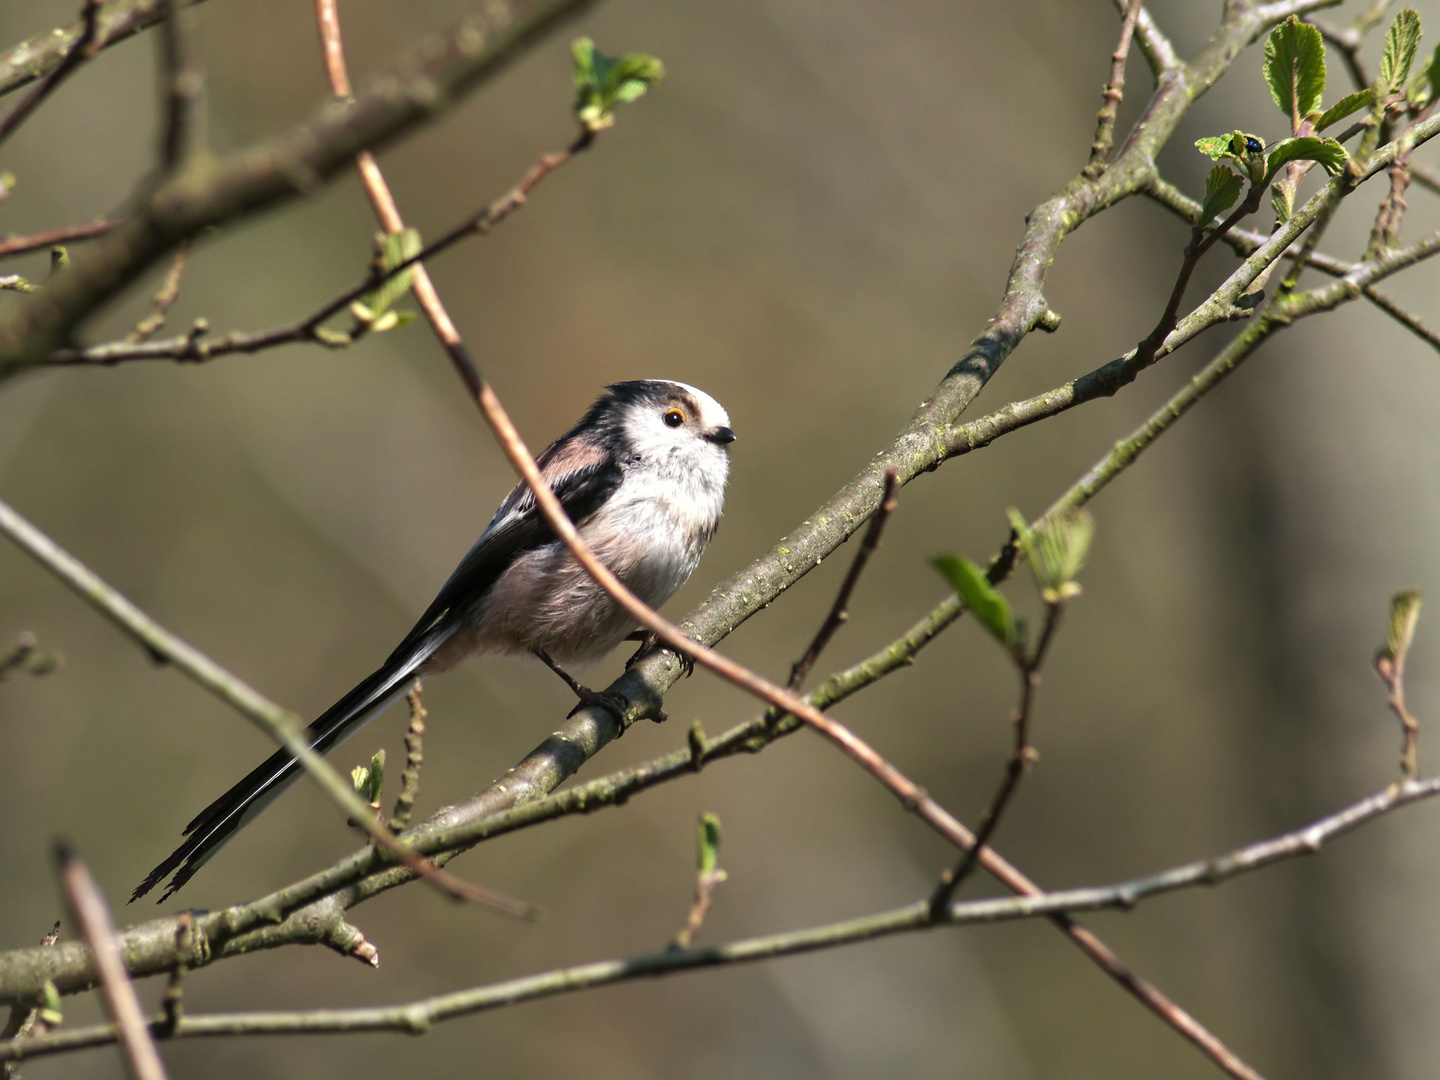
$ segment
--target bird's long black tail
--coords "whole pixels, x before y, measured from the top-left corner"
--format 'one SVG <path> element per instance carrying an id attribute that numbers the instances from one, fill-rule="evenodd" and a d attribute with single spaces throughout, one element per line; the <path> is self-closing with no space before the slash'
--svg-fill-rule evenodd
<path id="1" fill-rule="evenodd" d="M 158 902 L 162 902 L 184 885 L 212 855 L 304 773 L 295 758 L 283 747 L 193 819 L 183 832 L 188 839 L 152 871 L 133 893 L 131 903 L 145 895 L 169 874 L 175 873 Z M 409 679 L 450 635 L 440 632 L 403 645 L 377 670 L 351 690 L 307 728 L 310 747 L 323 754 L 360 729 L 406 690 Z"/>

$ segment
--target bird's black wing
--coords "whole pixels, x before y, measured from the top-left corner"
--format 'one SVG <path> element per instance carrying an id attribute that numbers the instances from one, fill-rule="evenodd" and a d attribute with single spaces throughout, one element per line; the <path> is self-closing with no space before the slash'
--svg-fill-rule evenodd
<path id="1" fill-rule="evenodd" d="M 478 541 L 465 556 L 419 620 L 380 668 L 364 679 L 307 728 L 310 747 L 323 754 L 355 732 L 403 693 L 412 674 L 454 633 L 503 572 L 521 555 L 555 539 L 555 534 L 538 509 L 532 491 L 522 482 L 512 491 Z M 289 751 L 281 748 L 192 820 L 183 834 L 189 838 L 149 874 L 130 897 L 133 903 L 174 871 L 160 903 L 184 885 L 203 863 L 296 780 L 302 771 Z M 609 499 L 621 482 L 622 471 L 615 458 L 566 435 L 538 458 L 543 474 L 573 521 L 583 522 Z"/>

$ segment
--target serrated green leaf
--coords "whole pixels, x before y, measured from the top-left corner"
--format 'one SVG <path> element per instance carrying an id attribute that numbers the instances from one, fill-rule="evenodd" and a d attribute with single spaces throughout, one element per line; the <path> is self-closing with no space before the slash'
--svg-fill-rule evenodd
<path id="1" fill-rule="evenodd" d="M 717 815 L 708 812 L 701 814 L 698 820 L 697 837 L 697 865 L 701 876 L 713 875 L 718 865 L 718 850 L 721 840 L 721 823 Z"/>
<path id="2" fill-rule="evenodd" d="M 1221 214 L 1228 210 L 1238 200 L 1243 183 L 1242 179 L 1228 166 L 1219 164 L 1212 168 L 1206 182 L 1206 188 L 1199 219 L 1196 227 L 1202 229 L 1207 227 Z"/>
<path id="3" fill-rule="evenodd" d="M 1294 196 L 1287 182 L 1271 186 L 1270 193 L 1271 204 L 1276 216 L 1277 221 L 1282 225 L 1289 220 L 1293 212 L 1293 202 Z"/>
<path id="4" fill-rule="evenodd" d="M 969 610 L 1008 651 L 1014 651 L 1018 641 L 1013 613 L 1006 599 L 997 592 L 977 565 L 964 558 L 953 556 L 937 556 L 931 561 L 949 581 Z"/>
<path id="5" fill-rule="evenodd" d="M 1226 157 L 1237 157 L 1230 149 L 1231 143 L 1231 135 L 1206 137 L 1196 140 L 1195 145 L 1200 151 L 1208 156 L 1213 160 L 1218 161 Z"/>
<path id="6" fill-rule="evenodd" d="M 1299 119 L 1320 109 L 1326 80 L 1323 38 L 1317 29 L 1291 16 L 1275 27 L 1267 40 L 1264 58 L 1264 75 L 1275 103 L 1292 123 L 1298 125 Z"/>
<path id="7" fill-rule="evenodd" d="M 1398 13 L 1387 32 L 1380 67 L 1380 79 L 1389 93 L 1393 93 L 1403 85 L 1408 77 L 1416 54 L 1421 34 L 1420 16 L 1413 8 L 1405 8 Z"/>
<path id="8" fill-rule="evenodd" d="M 1348 156 L 1343 146 L 1333 138 L 1322 138 L 1315 135 L 1279 141 L 1272 147 L 1266 161 L 1266 182 L 1277 174 L 1280 168 L 1291 161 L 1306 160 L 1318 162 L 1330 175 L 1335 175 L 1344 169 Z"/>
<path id="9" fill-rule="evenodd" d="M 1320 115 L 1313 125 L 1315 131 L 1321 131 L 1330 126 L 1362 109 L 1370 106 L 1373 102 L 1373 91 L 1369 88 L 1345 96 Z"/>
<path id="10" fill-rule="evenodd" d="M 615 105 L 633 101 L 643 95 L 649 87 L 664 77 L 663 63 L 655 57 L 640 53 L 631 53 L 611 58 L 598 50 L 589 38 L 581 38 L 572 45 L 574 60 L 573 76 L 577 92 L 576 116 L 588 130 L 597 131 L 613 125 Z"/>
<path id="11" fill-rule="evenodd" d="M 1080 589 L 1074 580 L 1085 563 L 1094 535 L 1094 520 L 1084 509 L 1068 509 L 1048 517 L 1032 530 L 1018 511 L 1011 509 L 1009 519 L 1045 600 L 1053 604 L 1079 595 Z"/>

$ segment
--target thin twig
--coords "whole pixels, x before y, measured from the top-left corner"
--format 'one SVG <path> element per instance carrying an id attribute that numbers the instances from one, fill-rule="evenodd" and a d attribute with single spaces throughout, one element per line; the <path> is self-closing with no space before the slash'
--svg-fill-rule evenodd
<path id="1" fill-rule="evenodd" d="M 975 843 L 954 866 L 942 875 L 929 899 L 930 911 L 937 917 L 943 916 L 956 892 L 977 866 L 981 855 L 987 848 L 1007 807 L 1026 771 L 1039 758 L 1029 738 L 1034 701 L 1042 667 L 1050 645 L 1062 619 L 1064 603 L 1057 601 L 1047 604 L 1045 624 L 1033 653 L 1018 658 L 1018 669 L 1021 680 L 1021 699 L 1011 718 L 1014 729 L 1014 748 L 1007 762 L 1005 775 L 977 829 Z"/>
<path id="2" fill-rule="evenodd" d="M 347 782 L 311 747 L 299 717 L 271 701 L 185 641 L 166 630 L 105 581 L 6 504 L 0 500 L 0 530 L 124 633 L 136 640 L 156 662 L 167 662 L 240 713 L 291 752 L 307 773 L 346 814 L 361 821 L 371 839 L 393 856 L 451 896 L 485 904 L 515 916 L 534 917 L 535 909 L 530 905 L 455 878 L 435 867 L 393 837 L 372 815 Z"/>
<path id="3" fill-rule="evenodd" d="M 84 862 L 63 845 L 58 845 L 56 853 L 62 885 L 71 917 L 88 947 L 99 977 L 104 997 L 132 1076 L 137 1080 L 166 1080 L 166 1073 L 119 949 L 108 904 Z"/>
<path id="4" fill-rule="evenodd" d="M 0 1033 L 0 1044 L 10 1041 L 42 1036 L 49 1030 L 49 1026 L 42 1017 L 44 1010 L 41 1006 L 27 1003 L 16 1002 L 11 1004 L 8 1021 Z M 60 938 L 61 924 L 58 920 L 41 940 L 40 948 L 52 948 Z M 18 1062 L 5 1060 L 0 1066 L 0 1077 L 4 1080 L 18 1080 Z"/>
<path id="5" fill-rule="evenodd" d="M 69 226 L 29 235 L 10 235 L 0 238 L 0 258 L 9 257 L 80 240 L 91 239 L 105 234 L 117 228 L 122 222 L 117 219 L 102 218 L 92 222 Z"/>
<path id="6" fill-rule="evenodd" d="M 169 309 L 178 298 L 181 280 L 186 264 L 189 245 L 187 240 L 179 246 L 164 281 L 152 300 L 151 310 L 125 339 L 126 343 L 139 343 L 147 341 L 164 326 Z"/>
<path id="7" fill-rule="evenodd" d="M 952 904 L 942 922 L 931 921 L 927 901 L 862 918 L 698 949 L 665 951 L 636 958 L 581 965 L 388 1007 L 314 1011 L 185 1015 L 172 1037 L 181 1038 L 297 1033 L 317 1034 L 383 1030 L 417 1035 L 438 1022 L 567 993 L 697 969 L 759 961 L 812 952 L 945 925 L 977 925 L 1110 909 L 1129 910 L 1153 897 L 1185 889 L 1207 887 L 1298 857 L 1318 853 L 1326 843 L 1412 804 L 1440 795 L 1440 776 L 1401 783 L 1297 829 L 1214 858 L 1197 861 L 1110 885 L 1052 892 L 1038 896 L 979 900 Z M 13 1061 L 114 1043 L 116 1035 L 112 1024 L 66 1031 L 19 1044 L 0 1044 L 0 1060 Z M 156 1034 L 166 1038 L 163 1015 L 149 1021 Z"/>
<path id="8" fill-rule="evenodd" d="M 792 691 L 799 690 L 822 652 L 836 632 L 849 618 L 848 608 L 851 596 L 870 558 L 878 547 L 887 521 L 897 507 L 898 476 L 893 468 L 885 472 L 883 494 L 879 509 L 871 519 L 852 563 L 825 619 L 801 658 L 793 665 L 786 688 Z"/>
<path id="9" fill-rule="evenodd" d="M 1095 137 L 1092 143 L 1089 162 L 1084 171 L 1086 177 L 1094 179 L 1104 171 L 1108 157 L 1113 145 L 1115 124 L 1123 93 L 1126 66 L 1131 42 L 1142 5 L 1142 0 L 1128 0 L 1128 6 L 1123 15 L 1118 44 L 1112 56 L 1112 65 L 1110 78 L 1102 93 L 1102 103 L 1097 116 Z"/>
<path id="10" fill-rule="evenodd" d="M 412 688 L 405 697 L 410 710 L 410 719 L 405 737 L 406 763 L 401 779 L 401 786 L 389 824 L 390 830 L 398 835 L 408 828 L 418 792 L 420 772 L 423 764 L 423 739 L 427 714 L 422 701 L 422 682 L 417 678 Z"/>
<path id="11" fill-rule="evenodd" d="M 67 51 L 63 60 L 45 80 L 24 96 L 0 122 L 0 143 L 4 142 L 79 66 L 98 53 L 97 26 L 102 0 L 85 0 L 82 10 L 83 29 L 75 44 Z"/>

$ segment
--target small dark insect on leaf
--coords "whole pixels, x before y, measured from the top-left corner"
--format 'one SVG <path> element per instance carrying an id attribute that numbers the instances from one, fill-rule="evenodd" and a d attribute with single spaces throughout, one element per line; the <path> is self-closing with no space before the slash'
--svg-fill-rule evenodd
<path id="1" fill-rule="evenodd" d="M 1252 154 L 1265 152 L 1265 145 L 1261 140 L 1253 136 L 1246 136 L 1246 148 Z"/>

